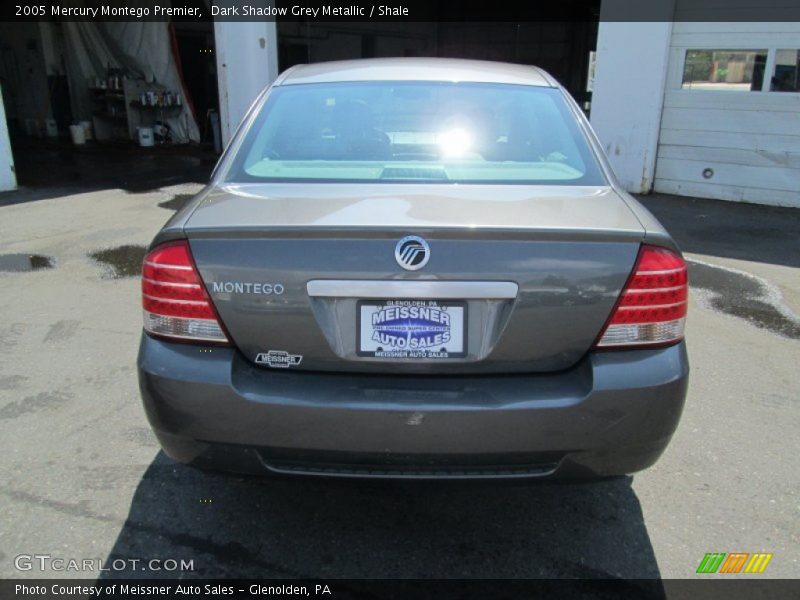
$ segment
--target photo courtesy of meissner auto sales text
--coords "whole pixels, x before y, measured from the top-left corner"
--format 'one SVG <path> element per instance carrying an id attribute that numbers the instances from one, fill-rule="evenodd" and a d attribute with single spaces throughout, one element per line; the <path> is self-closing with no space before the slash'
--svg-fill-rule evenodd
<path id="1" fill-rule="evenodd" d="M 0 20 L 0 588 L 0 599 L 275 598 L 387 599 L 586 598 L 800 598 L 798 470 L 800 399 L 800 3 L 741 0 L 565 0 L 555 3 L 489 3 L 443 0 L 335 4 L 308 0 L 41 0 L 3 5 Z"/>

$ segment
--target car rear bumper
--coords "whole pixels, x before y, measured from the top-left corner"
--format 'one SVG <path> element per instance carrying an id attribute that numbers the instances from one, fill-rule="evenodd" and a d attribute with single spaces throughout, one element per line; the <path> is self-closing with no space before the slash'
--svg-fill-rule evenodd
<path id="1" fill-rule="evenodd" d="M 678 423 L 684 403 L 689 371 L 685 343 L 662 349 L 590 353 L 574 368 L 556 374 L 489 376 L 402 376 L 297 372 L 259 368 L 246 361 L 235 349 L 202 347 L 158 341 L 143 334 L 138 361 L 140 387 L 147 416 L 166 453 L 177 461 L 241 472 L 367 477 L 463 478 L 484 477 L 601 477 L 635 472 L 653 464 L 666 447 Z"/>

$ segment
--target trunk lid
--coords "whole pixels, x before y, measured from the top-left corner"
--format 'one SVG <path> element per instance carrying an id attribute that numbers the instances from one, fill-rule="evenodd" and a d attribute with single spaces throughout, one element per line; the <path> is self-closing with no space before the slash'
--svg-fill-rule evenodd
<path id="1" fill-rule="evenodd" d="M 221 187 L 211 190 L 186 221 L 185 228 L 197 266 L 218 312 L 234 343 L 248 359 L 274 367 L 307 370 L 413 373 L 489 373 L 542 372 L 569 368 L 585 354 L 603 327 L 634 264 L 645 230 L 623 199 L 609 187 L 418 184 L 328 184 L 273 183 Z M 423 315 L 428 331 L 422 339 L 441 345 L 441 352 L 415 354 L 416 358 L 398 358 L 383 344 L 394 331 L 399 307 L 416 306 L 413 316 Z M 429 262 L 414 272 L 400 267 L 395 255 L 396 245 L 405 236 L 420 236 L 429 244 Z M 444 317 L 451 347 L 435 336 Z"/>

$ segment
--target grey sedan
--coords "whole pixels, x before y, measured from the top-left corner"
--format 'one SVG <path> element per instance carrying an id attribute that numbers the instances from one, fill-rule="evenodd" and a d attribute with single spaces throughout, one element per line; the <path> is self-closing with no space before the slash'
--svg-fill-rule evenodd
<path id="1" fill-rule="evenodd" d="M 147 416 L 166 453 L 179 462 L 250 473 L 340 477 L 446 478 L 594 478 L 635 472 L 654 463 L 668 444 L 682 413 L 689 370 L 683 334 L 687 307 L 687 269 L 678 248 L 663 227 L 616 182 L 600 146 L 579 107 L 551 75 L 529 66 L 444 59 L 380 59 L 297 66 L 284 73 L 255 101 L 213 173 L 211 182 L 157 234 L 144 261 L 142 279 L 144 326 L 138 361 L 140 386 Z"/>

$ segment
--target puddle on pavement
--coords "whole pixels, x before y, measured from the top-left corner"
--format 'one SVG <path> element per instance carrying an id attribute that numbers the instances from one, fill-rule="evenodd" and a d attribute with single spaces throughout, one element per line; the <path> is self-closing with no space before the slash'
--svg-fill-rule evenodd
<path id="1" fill-rule="evenodd" d="M 690 287 L 707 292 L 701 295 L 701 300 L 715 310 L 744 319 L 759 327 L 793 339 L 800 339 L 800 321 L 793 319 L 791 311 L 781 303 L 779 294 L 758 278 L 726 268 L 687 260 L 689 267 Z"/>
<path id="2" fill-rule="evenodd" d="M 20 272 L 35 271 L 53 268 L 55 263 L 52 257 L 35 254 L 6 254 L 0 256 L 0 272 Z"/>
<path id="3" fill-rule="evenodd" d="M 177 211 L 183 208 L 191 199 L 195 197 L 195 194 L 178 194 L 169 200 L 158 204 L 159 207 L 171 210 Z"/>
<path id="4" fill-rule="evenodd" d="M 114 248 L 99 250 L 89 254 L 97 262 L 110 268 L 111 272 L 111 277 L 116 279 L 128 277 L 138 277 L 141 273 L 141 267 L 146 251 L 145 246 L 133 245 L 123 245 Z"/>

